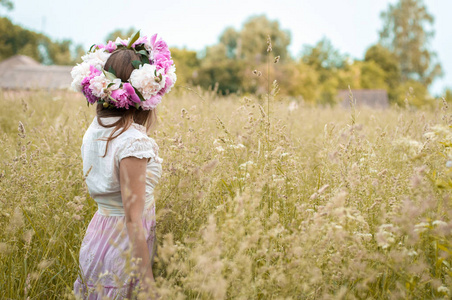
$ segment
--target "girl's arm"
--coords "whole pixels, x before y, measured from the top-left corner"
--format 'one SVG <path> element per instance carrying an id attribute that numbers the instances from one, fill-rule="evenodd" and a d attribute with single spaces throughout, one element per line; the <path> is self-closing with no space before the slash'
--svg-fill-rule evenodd
<path id="1" fill-rule="evenodd" d="M 140 259 L 139 268 L 140 275 L 149 278 L 154 282 L 148 247 L 146 241 L 145 232 L 142 221 L 142 217 L 145 201 L 145 183 L 147 159 L 145 158 L 141 159 L 134 157 L 125 157 L 120 162 L 120 177 L 121 193 L 125 214 L 126 225 L 129 237 L 133 247 L 133 256 Z"/>

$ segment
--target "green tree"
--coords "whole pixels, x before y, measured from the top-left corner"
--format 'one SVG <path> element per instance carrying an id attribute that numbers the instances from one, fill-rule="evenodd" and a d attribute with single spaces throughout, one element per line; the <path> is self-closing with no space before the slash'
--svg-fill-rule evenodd
<path id="1" fill-rule="evenodd" d="M 389 100 L 392 102 L 396 102 L 397 100 L 398 93 L 396 92 L 397 88 L 401 83 L 401 74 L 399 62 L 395 54 L 388 49 L 384 47 L 380 44 L 376 44 L 368 48 L 366 52 L 364 61 L 368 63 L 373 62 L 384 71 L 384 80 L 386 84 L 386 89 L 388 93 Z"/>
<path id="2" fill-rule="evenodd" d="M 7 58 L 17 54 L 21 54 L 29 56 L 38 61 L 43 61 L 38 50 L 39 41 L 45 37 L 41 34 L 39 34 L 25 29 L 19 26 L 14 24 L 6 17 L 2 17 L 0 20 L 0 60 L 3 60 Z"/>
<path id="3" fill-rule="evenodd" d="M 422 83 L 418 81 L 412 80 L 407 80 L 399 85 L 395 90 L 396 96 L 394 102 L 403 107 L 406 105 L 420 107 L 427 104 L 428 92 L 427 87 Z"/>
<path id="4" fill-rule="evenodd" d="M 376 62 L 371 60 L 372 61 L 368 61 L 360 62 L 360 87 L 364 89 L 383 89 L 388 91 L 388 86 L 386 82 L 386 73 Z"/>
<path id="5" fill-rule="evenodd" d="M 178 78 L 176 84 L 179 85 L 193 84 L 194 77 L 195 71 L 199 68 L 200 64 L 200 60 L 198 59 L 196 51 L 193 51 L 185 49 L 172 48 L 170 49 L 172 56 L 172 58 L 176 66 L 177 72 L 177 76 Z"/>
<path id="6" fill-rule="evenodd" d="M 108 34 L 105 41 L 107 42 L 111 40 L 111 41 L 115 41 L 117 37 L 120 37 L 121 39 L 125 39 L 133 35 L 137 30 L 133 27 L 132 27 L 128 29 L 117 29 Z"/>
<path id="7" fill-rule="evenodd" d="M 312 67 L 318 74 L 318 88 L 320 89 L 318 102 L 324 104 L 334 104 L 338 88 L 345 88 L 349 85 L 353 85 L 350 81 L 354 79 L 350 77 L 340 79 L 340 76 L 348 76 L 349 66 L 347 62 L 347 57 L 334 48 L 330 40 L 323 38 L 314 46 L 305 46 L 302 54 L 301 61 L 305 64 Z"/>
<path id="8" fill-rule="evenodd" d="M 346 64 L 346 57 L 340 53 L 337 49 L 335 49 L 330 40 L 324 37 L 323 39 L 318 42 L 315 46 L 305 46 L 302 54 L 302 58 L 303 62 L 313 67 L 318 70 L 333 70 L 337 69 L 344 68 Z"/>
<path id="9" fill-rule="evenodd" d="M 206 88 L 212 88 L 218 84 L 218 91 L 223 94 L 235 93 L 242 90 L 245 68 L 245 64 L 239 60 L 233 59 L 229 59 L 226 54 L 227 50 L 225 45 L 221 43 L 213 46 L 207 47 L 202 55 L 201 67 L 195 73 L 194 83 Z"/>
<path id="10" fill-rule="evenodd" d="M 267 36 L 270 35 L 272 42 L 273 54 L 280 56 L 282 61 L 289 59 L 289 56 L 287 48 L 291 40 L 291 36 L 289 31 L 280 28 L 279 22 L 270 20 L 264 15 L 260 15 L 251 17 L 245 22 L 242 29 L 238 32 L 232 28 L 226 28 L 220 37 L 220 43 L 226 47 L 226 55 L 230 58 L 242 59 L 252 64 L 257 65 L 266 61 L 267 55 Z"/>
<path id="11" fill-rule="evenodd" d="M 452 89 L 448 88 L 447 88 L 444 93 L 444 97 L 446 100 L 446 101 L 450 103 L 451 101 L 452 103 Z"/>
<path id="12" fill-rule="evenodd" d="M 313 67 L 306 64 L 301 61 L 296 63 L 282 64 L 280 68 L 276 68 L 276 76 L 280 85 L 281 93 L 296 96 L 301 96 L 308 103 L 314 104 L 320 97 L 319 80 L 319 74 Z"/>
<path id="13" fill-rule="evenodd" d="M 436 53 L 429 48 L 429 42 L 434 34 L 433 26 L 434 18 L 427 10 L 422 0 L 400 0 L 395 4 L 390 4 L 387 11 L 381 12 L 381 17 L 384 23 L 383 28 L 380 33 L 380 43 L 394 54 L 400 66 L 401 76 L 402 83 L 409 80 L 415 80 L 428 86 L 432 83 L 434 79 L 442 75 L 442 70 L 440 65 L 436 58 Z"/>
<path id="14" fill-rule="evenodd" d="M 2 6 L 6 8 L 8 10 L 12 10 L 14 7 L 14 5 L 12 1 L 10 0 L 0 0 L 0 6 Z"/>
<path id="15" fill-rule="evenodd" d="M 220 37 L 220 43 L 224 45 L 226 48 L 226 55 L 227 57 L 232 59 L 236 58 L 240 58 L 241 54 L 240 52 L 241 48 L 241 42 L 240 33 L 235 30 L 234 28 L 230 27 L 229 27 L 224 30 Z"/>
<path id="16" fill-rule="evenodd" d="M 53 41 L 48 37 L 42 34 L 22 28 L 22 27 L 14 24 L 7 18 L 0 18 L 0 60 L 19 54 L 28 56 L 42 63 L 47 64 L 73 65 L 80 56 L 83 51 L 81 45 L 73 45 L 72 41 L 68 40 L 58 41 Z"/>
<path id="17" fill-rule="evenodd" d="M 72 42 L 69 40 L 64 40 L 60 42 L 54 42 L 47 38 L 43 44 L 48 54 L 50 60 L 50 64 L 63 65 L 70 65 L 74 64 L 74 60 L 72 56 L 71 48 Z"/>

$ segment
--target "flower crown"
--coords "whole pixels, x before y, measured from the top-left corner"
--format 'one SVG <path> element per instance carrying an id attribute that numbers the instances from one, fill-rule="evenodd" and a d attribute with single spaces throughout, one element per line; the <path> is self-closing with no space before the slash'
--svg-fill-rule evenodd
<path id="1" fill-rule="evenodd" d="M 87 99 L 88 104 L 103 103 L 104 107 L 129 109 L 130 106 L 137 109 L 148 110 L 154 109 L 161 101 L 163 95 L 169 92 L 176 82 L 175 66 L 171 58 L 171 54 L 166 42 L 158 38 L 156 33 L 149 40 L 146 36 L 140 37 L 139 30 L 133 37 L 123 40 L 118 37 L 114 42 L 110 41 L 105 45 L 93 45 L 85 56 L 81 57 L 83 62 L 74 66 L 71 72 L 73 80 L 71 87 L 76 91 L 82 92 Z M 114 69 L 104 70 L 104 66 L 113 51 L 121 48 L 134 50 L 142 59 L 131 61 L 134 68 L 127 83 L 116 77 Z"/>

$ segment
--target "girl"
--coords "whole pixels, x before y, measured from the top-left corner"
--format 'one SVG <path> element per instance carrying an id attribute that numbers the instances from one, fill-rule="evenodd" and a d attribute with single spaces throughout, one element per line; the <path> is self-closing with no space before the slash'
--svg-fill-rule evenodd
<path id="1" fill-rule="evenodd" d="M 77 296 L 86 299 L 100 299 L 106 296 L 112 299 L 130 298 L 134 289 L 139 286 L 147 289 L 153 280 L 152 265 L 155 241 L 155 206 L 153 191 L 161 175 L 161 166 L 162 160 L 158 155 L 158 147 L 154 140 L 146 134 L 155 121 L 155 108 L 160 101 L 162 96 L 170 90 L 176 80 L 173 63 L 166 43 L 160 40 L 156 42 L 156 34 L 149 41 L 146 37 L 140 38 L 138 33 L 128 40 L 117 39 L 115 43 L 110 41 L 107 45 L 97 45 L 94 50 L 82 57 L 83 62 L 72 69 L 73 86 L 77 90 L 82 91 L 90 104 L 97 103 L 97 115 L 85 133 L 81 149 L 86 182 L 90 195 L 98 203 L 98 208 L 87 229 L 80 251 L 79 261 L 81 273 L 74 284 L 74 291 Z"/>

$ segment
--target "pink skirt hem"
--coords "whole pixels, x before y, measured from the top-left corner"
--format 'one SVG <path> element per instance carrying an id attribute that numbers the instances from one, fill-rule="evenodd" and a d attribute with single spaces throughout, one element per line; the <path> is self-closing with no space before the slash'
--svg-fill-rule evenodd
<path id="1" fill-rule="evenodd" d="M 131 276 L 131 260 L 130 242 L 125 222 L 125 216 L 105 216 L 96 212 L 88 226 L 80 251 L 79 261 L 80 273 L 79 277 L 74 283 L 74 292 L 77 297 L 83 299 L 102 299 L 104 296 L 112 299 L 122 299 L 126 297 L 136 285 Z M 153 261 L 155 241 L 155 206 L 152 206 L 144 211 L 142 220 L 151 261 Z"/>

